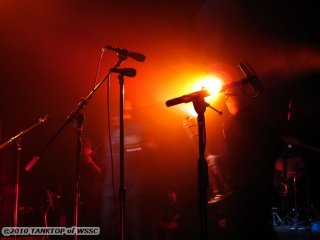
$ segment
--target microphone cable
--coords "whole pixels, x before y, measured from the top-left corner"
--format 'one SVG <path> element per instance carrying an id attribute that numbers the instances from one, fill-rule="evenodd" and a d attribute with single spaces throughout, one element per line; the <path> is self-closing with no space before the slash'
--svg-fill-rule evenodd
<path id="1" fill-rule="evenodd" d="M 110 154 L 111 168 L 112 188 L 113 194 L 114 206 L 116 209 L 116 197 L 115 184 L 114 165 L 113 149 L 112 144 L 111 130 L 111 126 L 110 121 L 111 123 L 110 114 L 110 75 L 108 75 L 107 82 L 107 120 L 108 136 L 109 148 Z M 99 74 L 100 70 L 100 66 L 104 55 L 105 48 L 102 48 L 100 56 L 96 70 L 94 82 L 93 89 L 96 87 L 97 81 Z M 107 156 L 108 156 L 107 152 L 106 155 Z M 108 166 L 108 164 L 105 165 Z"/>

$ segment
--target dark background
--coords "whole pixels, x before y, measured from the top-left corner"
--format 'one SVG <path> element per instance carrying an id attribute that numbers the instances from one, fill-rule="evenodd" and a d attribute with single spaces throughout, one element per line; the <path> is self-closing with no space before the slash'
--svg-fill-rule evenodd
<path id="1" fill-rule="evenodd" d="M 320 148 L 318 119 L 320 106 L 318 87 L 320 72 L 320 52 L 319 16 L 315 3 L 311 1 L 219 1 L 183 0 L 161 1 L 128 0 L 114 1 L 109 0 L 79 1 L 65 1 L 41 0 L 19 1 L 0 0 L 0 76 L 1 82 L 0 91 L 0 143 L 4 142 L 35 123 L 45 114 L 51 115 L 48 123 L 38 127 L 22 137 L 22 168 L 38 153 L 77 105 L 82 97 L 86 97 L 92 89 L 102 46 L 112 45 L 143 53 L 148 57 L 144 63 L 128 59 L 122 66 L 137 68 L 136 78 L 126 78 L 125 97 L 131 103 L 135 120 L 147 129 L 147 138 L 152 138 L 156 150 L 145 159 L 144 168 L 148 174 L 145 184 L 150 191 L 145 193 L 146 206 L 150 209 L 150 220 L 157 218 L 157 202 L 169 186 L 176 185 L 184 204 L 196 210 L 197 151 L 183 129 L 182 122 L 186 114 L 173 107 L 168 109 L 165 105 L 166 100 L 183 94 L 189 75 L 218 68 L 236 73 L 236 80 L 242 77 L 237 66 L 240 59 L 246 59 L 252 66 L 265 86 L 265 92 L 256 102 L 265 104 L 258 111 L 281 132 L 295 136 L 304 143 Z M 46 150 L 39 161 L 30 172 L 22 170 L 20 204 L 40 208 L 45 206 L 45 190 L 56 189 L 59 184 L 63 185 L 68 197 L 72 196 L 72 183 L 76 153 L 76 134 L 70 123 Z M 97 91 L 84 109 L 85 121 L 83 134 L 91 139 L 94 148 L 98 146 L 97 155 L 103 156 L 106 152 L 107 138 L 107 125 L 106 82 Z M 13 187 L 17 156 L 15 143 L 2 151 L 0 164 L 1 196 L 0 207 L 5 210 L 1 218 L 3 226 L 12 224 L 14 191 Z M 301 147 L 298 152 L 304 160 L 310 179 L 310 198 L 318 210 L 320 202 L 317 189 L 319 164 L 319 154 Z M 207 115 L 208 146 L 219 154 L 220 118 L 213 112 L 208 110 Z M 97 80 L 100 81 L 117 59 L 116 54 L 105 50 Z M 112 111 L 117 112 L 118 92 L 118 80 L 114 74 L 111 80 Z M 293 106 L 293 117 L 290 124 L 287 120 L 288 104 L 291 99 Z M 215 106 L 224 110 L 223 99 L 219 99 Z"/>

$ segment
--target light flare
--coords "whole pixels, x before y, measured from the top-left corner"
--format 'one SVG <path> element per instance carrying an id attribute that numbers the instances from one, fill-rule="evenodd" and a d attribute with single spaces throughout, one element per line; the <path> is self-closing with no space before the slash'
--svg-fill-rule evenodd
<path id="1" fill-rule="evenodd" d="M 206 101 L 211 102 L 217 98 L 222 87 L 222 81 L 220 77 L 209 75 L 209 76 L 203 77 L 199 79 L 193 89 L 193 91 L 200 91 L 198 90 L 206 89 L 210 94 L 210 96 L 206 97 Z"/>
<path id="2" fill-rule="evenodd" d="M 223 81 L 220 77 L 213 75 L 208 75 L 206 76 L 202 76 L 195 79 L 191 92 L 201 91 L 199 90 L 206 89 L 210 94 L 210 96 L 206 97 L 205 100 L 206 102 L 211 103 L 218 97 L 221 89 L 223 85 Z M 197 116 L 197 114 L 195 111 L 193 106 L 189 104 L 190 105 L 183 106 L 184 111 L 189 115 L 193 116 Z"/>

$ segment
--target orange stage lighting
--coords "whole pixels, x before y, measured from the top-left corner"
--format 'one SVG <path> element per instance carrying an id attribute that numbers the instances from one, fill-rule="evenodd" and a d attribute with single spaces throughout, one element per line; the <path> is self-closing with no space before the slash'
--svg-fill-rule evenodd
<path id="1" fill-rule="evenodd" d="M 218 77 L 213 75 L 209 75 L 204 77 L 199 78 L 193 89 L 193 91 L 198 91 L 202 89 L 206 89 L 210 94 L 210 96 L 206 97 L 206 101 L 209 102 L 211 102 L 218 97 L 220 91 L 222 87 L 222 82 L 221 78 Z"/>
<path id="2" fill-rule="evenodd" d="M 205 76 L 202 76 L 195 79 L 193 84 L 192 90 L 189 92 L 201 91 L 199 90 L 206 89 L 210 94 L 211 95 L 205 98 L 205 99 L 209 104 L 213 102 L 219 96 L 220 88 L 221 90 L 223 84 L 223 80 L 219 77 L 214 75 L 209 75 Z M 188 115 L 195 116 L 197 115 L 192 104 L 181 105 L 181 110 L 187 113 Z"/>

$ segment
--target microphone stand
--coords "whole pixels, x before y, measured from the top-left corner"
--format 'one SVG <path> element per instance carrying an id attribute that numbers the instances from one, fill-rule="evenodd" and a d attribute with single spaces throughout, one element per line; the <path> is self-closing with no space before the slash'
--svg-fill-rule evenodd
<path id="1" fill-rule="evenodd" d="M 18 221 L 19 203 L 20 183 L 20 170 L 21 154 L 22 150 L 21 143 L 21 138 L 18 138 L 16 142 L 17 146 L 17 151 L 18 155 L 17 160 L 16 180 L 15 187 L 15 200 L 14 217 L 14 227 L 18 227 Z M 17 237 L 16 234 L 14 239 L 18 238 Z"/>
<path id="2" fill-rule="evenodd" d="M 206 138 L 205 121 L 204 113 L 205 113 L 207 107 L 208 107 L 215 111 L 220 115 L 223 113 L 209 104 L 205 102 L 204 98 L 210 95 L 206 90 L 199 91 L 166 101 L 166 105 L 169 107 L 177 104 L 184 103 L 192 102 L 195 110 L 198 115 L 197 119 L 198 125 L 199 154 L 198 163 L 198 202 L 200 222 L 200 240 L 208 240 L 207 214 L 207 198 L 208 176 L 208 166 L 205 157 Z"/>
<path id="3" fill-rule="evenodd" d="M 204 114 L 208 105 L 205 101 L 203 97 L 196 97 L 192 102 L 196 112 L 198 113 L 197 119 L 198 125 L 199 147 L 198 172 L 198 202 L 199 206 L 200 228 L 200 240 L 204 240 L 208 239 L 207 214 L 207 198 L 208 176 L 208 168 L 207 163 L 205 157 L 206 137 L 205 122 L 205 118 Z"/>
<path id="4" fill-rule="evenodd" d="M 111 70 L 116 68 L 120 66 L 123 61 L 127 59 L 128 56 L 118 55 L 118 60 L 115 64 L 113 68 L 110 69 L 107 74 L 92 90 L 87 96 L 86 98 L 81 98 L 81 100 L 78 104 L 76 108 L 72 111 L 63 124 L 54 134 L 44 146 L 38 154 L 34 156 L 32 160 L 27 164 L 26 169 L 28 168 L 28 172 L 31 169 L 43 153 L 57 137 L 64 129 L 65 127 L 75 119 L 79 122 L 76 130 L 77 132 L 77 142 L 78 146 L 77 153 L 76 169 L 75 190 L 76 195 L 75 196 L 74 211 L 75 209 L 74 216 L 74 223 L 76 228 L 77 226 L 79 217 L 78 213 L 80 190 L 79 178 L 80 180 L 79 171 L 79 160 L 80 156 L 81 146 L 79 148 L 79 144 L 81 144 L 81 127 L 82 129 L 81 117 L 83 123 L 84 117 L 80 111 L 84 108 L 98 88 L 102 85 L 107 78 L 108 80 L 112 72 Z M 75 235 L 75 240 L 77 240 L 77 232 Z"/>
<path id="5" fill-rule="evenodd" d="M 120 182 L 119 191 L 120 211 L 120 240 L 124 240 L 125 230 L 125 186 L 124 182 L 125 178 L 124 173 L 124 79 L 123 75 L 119 74 L 118 76 L 120 88 Z"/>
<path id="6" fill-rule="evenodd" d="M 11 138 L 6 142 L 0 145 L 0 150 L 1 150 L 8 146 L 13 142 L 16 142 L 17 148 L 17 154 L 18 152 L 17 161 L 16 179 L 15 186 L 15 198 L 14 217 L 14 227 L 18 227 L 18 215 L 19 207 L 20 179 L 20 169 L 21 155 L 22 149 L 21 144 L 21 140 L 22 136 L 23 136 L 30 131 L 41 124 L 46 122 L 47 120 L 47 116 L 43 117 L 45 118 L 40 118 L 37 123 L 34 124 L 25 130 L 21 131 L 20 133 L 15 136 Z M 15 234 L 15 238 L 16 240 L 16 236 Z"/>
<path id="7" fill-rule="evenodd" d="M 75 176 L 75 193 L 74 198 L 75 196 L 74 203 L 74 226 L 76 231 L 75 232 L 75 240 L 79 239 L 78 238 L 77 228 L 79 223 L 79 215 L 80 195 L 80 160 L 82 148 L 82 137 L 81 139 L 82 129 L 85 117 L 84 116 L 80 111 L 74 120 L 73 124 L 76 131 L 77 137 L 77 155 L 76 159 Z"/>

